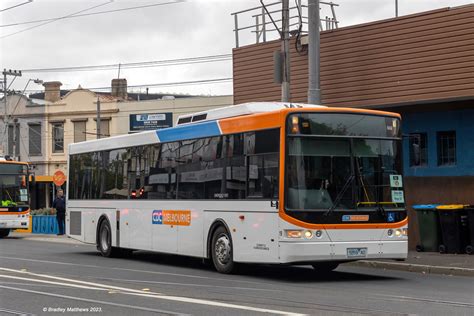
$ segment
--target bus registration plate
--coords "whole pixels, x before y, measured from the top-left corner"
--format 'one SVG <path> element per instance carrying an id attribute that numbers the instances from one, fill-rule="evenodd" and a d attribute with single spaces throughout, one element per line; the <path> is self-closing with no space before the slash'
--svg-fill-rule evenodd
<path id="1" fill-rule="evenodd" d="M 350 258 L 363 258 L 367 256 L 367 248 L 347 248 L 347 257 Z"/>

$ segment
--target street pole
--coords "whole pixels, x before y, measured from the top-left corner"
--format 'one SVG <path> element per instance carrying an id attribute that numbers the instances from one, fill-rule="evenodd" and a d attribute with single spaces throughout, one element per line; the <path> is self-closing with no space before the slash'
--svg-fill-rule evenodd
<path id="1" fill-rule="evenodd" d="M 96 125 L 97 135 L 97 139 L 100 139 L 101 137 L 101 131 L 100 127 L 101 123 L 100 114 L 100 104 L 99 95 L 97 98 L 97 116 L 96 121 L 97 127 Z"/>
<path id="2" fill-rule="evenodd" d="M 395 16 L 398 17 L 398 0 L 395 0 Z"/>
<path id="3" fill-rule="evenodd" d="M 282 47 L 281 47 L 284 58 L 283 64 L 282 89 L 282 102 L 290 102 L 291 97 L 290 90 L 290 53 L 289 46 L 290 48 L 289 27 L 289 0 L 282 0 L 282 34 L 283 36 Z"/>
<path id="4" fill-rule="evenodd" d="M 320 9 L 319 0 L 308 0 L 308 45 L 308 65 L 309 63 L 308 72 L 309 77 L 308 104 L 321 104 L 320 75 L 320 31 L 319 27 L 320 23 Z"/>
<path id="5" fill-rule="evenodd" d="M 2 136 L 2 141 L 0 144 L 2 147 L 3 154 L 7 154 L 7 150 L 6 145 L 4 148 L 4 140 L 8 138 L 5 137 L 5 135 L 7 131 L 7 72 L 5 68 L 3 72 L 4 78 L 3 82 L 4 86 L 4 114 L 3 118 L 4 130 L 4 134 L 0 136 Z M 7 142 L 6 140 L 5 143 Z"/>
<path id="6" fill-rule="evenodd" d="M 8 108 L 7 95 L 8 91 L 7 86 L 7 75 L 17 77 L 23 76 L 22 75 L 21 71 L 13 70 L 9 69 L 8 72 L 6 68 L 2 73 L 4 77 L 4 104 L 5 108 L 3 122 L 4 120 L 4 133 L 5 134 L 1 135 L 2 139 L 1 144 L 3 147 L 3 140 L 5 140 L 6 147 L 5 145 L 4 149 L 4 153 L 5 152 L 8 146 L 8 138 L 6 137 L 5 136 L 8 129 L 9 120 L 7 119 L 8 113 L 7 106 Z M 12 154 L 15 155 L 15 153 Z M 14 143 L 14 138 L 13 141 Z"/>

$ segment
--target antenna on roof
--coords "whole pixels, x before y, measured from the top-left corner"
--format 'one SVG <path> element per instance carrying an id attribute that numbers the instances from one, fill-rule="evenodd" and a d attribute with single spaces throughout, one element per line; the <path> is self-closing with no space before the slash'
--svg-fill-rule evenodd
<path id="1" fill-rule="evenodd" d="M 119 63 L 118 71 L 118 75 L 117 79 L 121 78 L 120 77 L 121 63 Z"/>

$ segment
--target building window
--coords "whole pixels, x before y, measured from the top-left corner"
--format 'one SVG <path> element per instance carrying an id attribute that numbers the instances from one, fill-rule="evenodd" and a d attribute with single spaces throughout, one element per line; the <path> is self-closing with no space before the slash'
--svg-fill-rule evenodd
<path id="1" fill-rule="evenodd" d="M 29 124 L 29 155 L 32 156 L 37 156 L 41 155 L 41 145 L 42 147 L 41 140 L 41 124 Z"/>
<path id="2" fill-rule="evenodd" d="M 428 164 L 427 147 L 427 133 L 413 133 L 409 135 L 409 148 L 410 162 L 410 166 L 425 166 Z"/>
<path id="3" fill-rule="evenodd" d="M 85 141 L 86 139 L 86 121 L 75 121 L 74 124 L 74 141 L 75 143 Z"/>
<path id="4" fill-rule="evenodd" d="M 64 124 L 62 123 L 55 123 L 53 124 L 52 135 L 52 139 L 53 147 L 52 149 L 53 153 L 63 153 L 64 151 Z"/>
<path id="5" fill-rule="evenodd" d="M 100 130 L 101 138 L 110 137 L 109 126 L 109 120 L 101 120 L 100 125 Z"/>
<path id="6" fill-rule="evenodd" d="M 456 131 L 444 131 L 442 132 L 438 132 L 437 135 L 438 159 L 438 166 L 455 165 L 456 163 Z"/>

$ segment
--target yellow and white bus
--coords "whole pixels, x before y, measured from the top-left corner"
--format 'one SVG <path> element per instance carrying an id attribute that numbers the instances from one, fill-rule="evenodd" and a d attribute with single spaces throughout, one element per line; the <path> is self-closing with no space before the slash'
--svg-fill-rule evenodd
<path id="1" fill-rule="evenodd" d="M 14 161 L 7 157 L 0 157 L 0 238 L 7 237 L 12 229 L 29 229 L 29 215 L 30 211 L 29 202 L 29 179 L 30 177 L 27 163 Z"/>
<path id="2" fill-rule="evenodd" d="M 318 270 L 333 270 L 340 263 L 354 260 L 387 258 L 402 259 L 407 257 L 407 213 L 404 202 L 402 170 L 400 115 L 388 112 L 284 103 L 247 103 L 179 117 L 176 127 L 73 144 L 69 145 L 67 204 L 67 235 L 86 243 L 95 244 L 104 257 L 136 249 L 211 259 L 218 272 L 231 273 L 238 262 L 256 263 L 311 264 Z"/>

